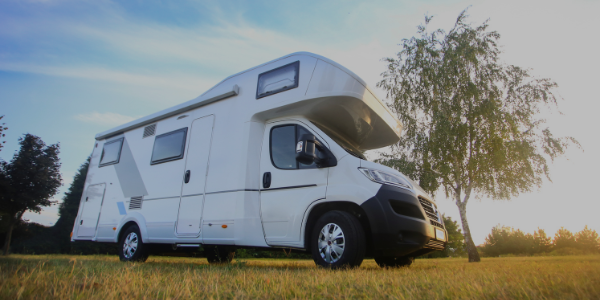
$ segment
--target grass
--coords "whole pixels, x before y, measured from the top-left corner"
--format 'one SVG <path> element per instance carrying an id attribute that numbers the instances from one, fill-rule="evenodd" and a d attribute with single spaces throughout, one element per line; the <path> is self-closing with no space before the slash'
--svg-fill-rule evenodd
<path id="1" fill-rule="evenodd" d="M 230 265 L 208 265 L 205 259 L 195 258 L 150 257 L 146 263 L 121 263 L 116 256 L 18 255 L 0 258 L 0 299 L 99 299 L 122 298 L 171 299 L 210 298 L 214 299 L 229 298 L 330 298 L 452 299 L 600 299 L 600 255 L 549 257 L 484 258 L 481 263 L 468 263 L 465 258 L 419 259 L 409 268 L 393 269 L 381 269 L 371 260 L 366 260 L 359 269 L 335 271 L 315 267 L 311 260 L 267 259 L 251 259 L 236 261 Z"/>

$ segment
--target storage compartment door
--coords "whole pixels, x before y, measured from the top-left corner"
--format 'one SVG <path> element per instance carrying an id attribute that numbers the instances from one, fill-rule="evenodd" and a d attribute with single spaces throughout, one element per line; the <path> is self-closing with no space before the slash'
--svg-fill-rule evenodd
<path id="1" fill-rule="evenodd" d="M 97 184 L 88 186 L 85 196 L 82 202 L 83 208 L 81 216 L 79 220 L 77 235 L 79 237 L 94 237 L 99 217 L 103 199 L 105 191 L 105 183 L 100 183 L 102 184 Z"/>
<path id="2" fill-rule="evenodd" d="M 181 196 L 177 225 L 177 235 L 192 236 L 197 236 L 200 231 L 200 224 L 203 206 L 205 185 L 208 168 L 208 164 L 214 119 L 214 115 L 211 115 L 194 120 L 191 129 L 191 138 L 189 143 L 186 161 L 186 169 L 183 177 L 184 181 Z"/>

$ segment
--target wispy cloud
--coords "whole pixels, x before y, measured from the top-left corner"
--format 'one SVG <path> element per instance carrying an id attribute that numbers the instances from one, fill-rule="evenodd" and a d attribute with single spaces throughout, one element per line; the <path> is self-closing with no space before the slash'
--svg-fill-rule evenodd
<path id="1" fill-rule="evenodd" d="M 96 67 L 97 66 L 67 66 L 63 65 L 53 66 L 33 63 L 4 61 L 0 60 L 0 70 L 18 72 L 40 74 L 55 76 L 78 78 L 107 81 L 146 86 L 158 86 L 181 89 L 187 89 L 193 91 L 197 91 L 199 86 L 210 87 L 211 81 L 193 74 L 175 74 L 149 75 L 123 71 L 116 69 Z"/>
<path id="2" fill-rule="evenodd" d="M 79 114 L 74 116 L 75 119 L 84 122 L 102 125 L 117 126 L 134 120 L 139 117 L 134 117 L 122 115 L 117 113 L 108 112 L 102 113 L 97 112 L 93 111 L 95 112 L 84 114 Z"/>

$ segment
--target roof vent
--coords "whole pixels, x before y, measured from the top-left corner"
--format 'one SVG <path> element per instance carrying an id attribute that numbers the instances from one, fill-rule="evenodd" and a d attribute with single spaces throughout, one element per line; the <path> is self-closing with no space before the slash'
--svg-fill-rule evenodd
<path id="1" fill-rule="evenodd" d="M 144 198 L 141 196 L 139 197 L 132 197 L 130 201 L 129 208 L 130 210 L 137 209 L 141 209 L 142 207 L 142 202 L 143 202 L 142 198 Z"/>
<path id="2" fill-rule="evenodd" d="M 144 138 L 155 135 L 156 128 L 156 124 L 152 124 L 144 128 L 143 137 Z"/>

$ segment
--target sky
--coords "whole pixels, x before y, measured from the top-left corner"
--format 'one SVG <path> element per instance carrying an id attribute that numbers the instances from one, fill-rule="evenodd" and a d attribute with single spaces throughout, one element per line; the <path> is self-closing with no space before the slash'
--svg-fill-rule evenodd
<path id="1" fill-rule="evenodd" d="M 529 69 L 535 77 L 550 78 L 558 83 L 557 93 L 562 99 L 557 107 L 562 113 L 543 113 L 556 136 L 572 136 L 581 143 L 582 149 L 573 147 L 551 164 L 551 181 L 545 180 L 541 188 L 506 201 L 496 201 L 484 198 L 470 200 L 467 215 L 475 244 L 482 244 L 495 225 L 511 226 L 531 233 L 539 227 L 551 235 L 562 226 L 574 232 L 579 231 L 587 225 L 600 233 L 600 197 L 595 188 L 600 179 L 600 144 L 595 124 L 600 99 L 596 90 L 600 65 L 598 37 L 600 1 L 585 0 L 563 1 L 537 1 L 517 0 L 495 1 L 322 1 L 139 1 L 3 0 L 0 4 L 0 116 L 8 128 L 0 158 L 8 162 L 18 148 L 18 138 L 27 132 L 39 136 L 48 144 L 60 143 L 63 186 L 53 199 L 61 201 L 77 170 L 91 152 L 95 134 L 135 119 L 192 99 L 230 75 L 293 52 L 308 51 L 327 57 L 343 65 L 364 79 L 384 102 L 389 103 L 385 91 L 375 87 L 386 67 L 382 58 L 395 56 L 403 39 L 413 37 L 426 14 L 434 17 L 428 28 L 450 30 L 461 11 L 468 8 L 469 20 L 475 26 L 489 19 L 490 28 L 501 34 L 502 61 Z M 50 226 L 57 220 L 57 205 L 43 209 L 42 214 L 26 213 L 24 219 Z M 440 210 L 459 221 L 458 208 L 439 192 L 436 197 Z"/>

